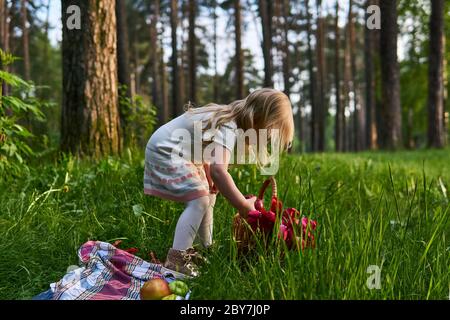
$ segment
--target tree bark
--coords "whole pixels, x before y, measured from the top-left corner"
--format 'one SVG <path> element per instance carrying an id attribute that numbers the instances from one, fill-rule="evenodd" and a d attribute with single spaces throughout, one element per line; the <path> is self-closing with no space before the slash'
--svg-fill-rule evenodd
<path id="1" fill-rule="evenodd" d="M 312 151 L 318 151 L 318 144 L 317 135 L 318 131 L 317 124 L 317 116 L 316 91 L 316 79 L 314 71 L 314 63 L 312 45 L 312 35 L 311 18 L 310 13 L 309 0 L 305 0 L 307 24 L 306 26 L 307 32 L 307 52 L 308 58 L 309 78 L 309 92 L 311 108 L 311 134 L 310 132 L 311 140 L 311 147 Z"/>
<path id="2" fill-rule="evenodd" d="M 318 96 L 317 103 L 317 116 L 316 120 L 317 134 L 317 151 L 321 152 L 325 152 L 325 146 L 326 124 L 327 118 L 326 95 L 326 68 L 325 45 L 325 23 L 324 18 L 322 15 L 322 1 L 320 0 L 317 3 L 317 37 L 316 35 L 317 43 L 317 64 L 318 68 L 317 85 L 317 92 Z"/>
<path id="3" fill-rule="evenodd" d="M 214 27 L 213 34 L 213 51 L 214 68 L 213 89 L 213 101 L 217 102 L 219 98 L 219 92 L 218 73 L 218 69 L 217 48 L 217 44 L 218 42 L 217 31 L 218 26 L 217 22 L 218 18 L 217 13 L 217 1 L 213 0 L 213 29 Z"/>
<path id="4" fill-rule="evenodd" d="M 116 22 L 117 44 L 117 55 L 118 79 L 119 85 L 125 88 L 125 96 L 131 99 L 132 97 L 131 78 L 129 64 L 130 64 L 128 31 L 126 8 L 125 0 L 116 0 L 116 16 L 117 24 Z M 128 134 L 127 126 L 128 110 L 127 110 L 119 105 L 120 123 L 123 140 L 127 142 Z"/>
<path id="5" fill-rule="evenodd" d="M 30 81 L 31 79 L 30 70 L 30 66 L 29 43 L 29 38 L 28 21 L 28 17 L 27 0 L 21 0 L 21 23 L 22 35 L 23 55 L 24 77 L 25 80 Z"/>
<path id="6" fill-rule="evenodd" d="M 189 0 L 189 35 L 188 45 L 189 51 L 189 62 L 188 60 L 189 68 L 189 100 L 193 103 L 197 103 L 197 60 L 196 45 L 197 41 L 195 32 L 196 26 L 197 5 L 195 0 Z"/>
<path id="7" fill-rule="evenodd" d="M 161 86 L 161 92 L 162 100 L 161 113 L 160 122 L 162 119 L 162 123 L 168 123 L 170 114 L 169 103 L 169 98 L 168 89 L 167 74 L 166 65 L 164 61 L 164 46 L 162 36 L 159 40 L 159 46 L 160 52 L 159 57 L 160 61 L 159 63 L 159 67 Z M 162 26 L 161 34 L 164 34 L 163 24 Z"/>
<path id="8" fill-rule="evenodd" d="M 160 11 L 160 0 L 154 0 L 151 9 L 150 38 L 151 45 L 150 52 L 150 61 L 151 69 L 152 85 L 151 89 L 152 95 L 152 99 L 153 103 L 157 109 L 158 119 L 158 123 L 161 127 L 166 121 L 164 112 L 163 101 L 163 93 L 161 85 L 161 72 L 159 64 L 160 64 L 160 53 L 158 37 L 158 26 Z"/>
<path id="9" fill-rule="evenodd" d="M 350 119 L 352 122 L 352 126 L 353 130 L 351 131 L 352 135 L 352 139 L 350 143 L 350 149 L 354 151 L 359 151 L 358 143 L 359 139 L 358 115 L 356 93 L 356 83 L 355 79 L 356 75 L 356 68 L 354 48 L 356 44 L 355 25 L 353 13 L 353 7 L 354 3 L 353 0 L 350 0 L 349 4 L 348 19 L 348 36 L 349 42 L 348 51 L 349 57 L 348 57 L 350 65 L 349 70 L 349 102 L 351 102 L 354 108 L 353 113 Z M 353 95 L 350 98 L 350 93 Z"/>
<path id="10" fill-rule="evenodd" d="M 335 56 L 335 79 L 336 101 L 335 133 L 335 141 L 336 151 L 340 152 L 344 151 L 344 130 L 345 110 L 342 105 L 341 92 L 341 87 L 340 80 L 341 82 L 340 61 L 340 46 L 341 42 L 339 22 L 339 0 L 336 1 L 335 16 Z"/>
<path id="11" fill-rule="evenodd" d="M 284 92 L 289 98 L 291 94 L 291 84 L 290 77 L 291 79 L 290 56 L 290 49 L 289 34 L 290 26 L 289 22 L 290 14 L 290 4 L 288 0 L 283 0 L 282 3 L 283 28 L 283 70 L 284 88 Z"/>
<path id="12" fill-rule="evenodd" d="M 178 60 L 178 43 L 177 39 L 178 19 L 178 0 L 171 0 L 170 5 L 170 15 L 171 31 L 172 51 L 171 61 L 172 73 L 172 116 L 175 117 L 180 114 L 182 114 L 182 107 L 180 97 L 180 80 Z"/>
<path id="13" fill-rule="evenodd" d="M 78 3 L 81 13 L 82 20 L 81 30 L 69 30 L 67 25 L 63 22 L 63 42 L 62 46 L 63 58 L 63 103 L 61 129 L 61 147 L 63 151 L 67 151 L 75 154 L 99 157 L 103 155 L 119 153 L 121 148 L 120 129 L 120 123 L 118 111 L 118 92 L 116 28 L 115 1 L 103 1 L 89 0 Z M 62 0 L 62 21 L 68 21 L 67 7 L 73 4 L 70 0 Z"/>
<path id="14" fill-rule="evenodd" d="M 376 100 L 375 96 L 376 92 L 376 86 L 374 57 L 375 45 L 374 46 L 375 38 L 375 31 L 365 27 L 364 36 L 365 34 L 364 42 L 365 80 L 365 85 L 366 123 L 366 144 L 369 149 L 373 150 L 377 148 L 377 139 L 376 116 Z M 366 0 L 366 8 L 373 4 L 377 1 L 371 0 Z M 366 12 L 366 21 L 369 16 Z"/>
<path id="15" fill-rule="evenodd" d="M 432 10 L 430 20 L 430 41 L 428 83 L 428 147 L 437 148 L 443 148 L 445 145 L 444 114 L 444 56 L 445 52 L 444 43 L 444 0 L 433 0 L 431 3 Z"/>
<path id="16" fill-rule="evenodd" d="M 236 77 L 236 99 L 240 100 L 244 98 L 244 73 L 242 44 L 241 42 L 242 26 L 241 5 L 240 0 L 234 0 L 234 11 L 235 33 L 235 45 Z"/>
<path id="17" fill-rule="evenodd" d="M 272 48 L 273 44 L 272 33 L 273 35 L 272 21 L 273 15 L 272 2 L 268 0 L 259 0 L 259 11 L 262 25 L 263 39 L 262 46 L 263 50 L 264 64 L 265 75 L 264 80 L 264 87 L 274 87 L 273 76 L 273 69 Z"/>
<path id="18" fill-rule="evenodd" d="M 397 0 L 390 1 L 380 1 L 381 15 L 380 53 L 381 61 L 382 87 L 382 108 L 381 112 L 382 122 L 382 149 L 396 149 L 402 146 L 402 120 L 400 94 L 400 85 L 399 66 L 397 54 L 398 24 L 397 26 Z"/>

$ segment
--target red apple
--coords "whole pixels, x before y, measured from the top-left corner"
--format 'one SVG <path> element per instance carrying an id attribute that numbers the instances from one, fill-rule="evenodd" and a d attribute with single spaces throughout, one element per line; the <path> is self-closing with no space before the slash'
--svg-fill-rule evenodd
<path id="1" fill-rule="evenodd" d="M 147 281 L 143 286 L 140 291 L 140 295 L 142 300 L 160 300 L 165 297 L 171 294 L 171 292 L 170 288 L 168 284 L 165 280 L 161 279 L 154 279 Z"/>

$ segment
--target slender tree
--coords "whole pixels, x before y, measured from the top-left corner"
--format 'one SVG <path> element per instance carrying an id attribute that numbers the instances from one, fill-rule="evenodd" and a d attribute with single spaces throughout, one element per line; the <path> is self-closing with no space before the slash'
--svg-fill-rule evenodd
<path id="1" fill-rule="evenodd" d="M 189 100 L 193 103 L 197 103 L 197 52 L 196 48 L 197 40 L 195 32 L 196 26 L 197 5 L 195 0 L 189 0 L 188 4 L 189 18 L 189 36 L 188 43 L 189 57 L 188 61 L 189 67 Z"/>
<path id="2" fill-rule="evenodd" d="M 366 144 L 368 148 L 372 150 L 376 149 L 377 145 L 376 111 L 376 100 L 375 96 L 376 92 L 376 85 L 374 56 L 375 46 L 375 30 L 371 30 L 365 26 L 364 31 L 364 40 L 365 82 L 365 94 L 366 116 Z M 376 0 L 366 0 L 366 7 L 368 7 L 375 4 Z M 369 13 L 366 13 L 366 22 L 369 17 Z"/>
<path id="3" fill-rule="evenodd" d="M 335 71 L 335 86 L 336 106 L 335 129 L 335 141 L 336 151 L 341 152 L 345 150 L 344 146 L 345 114 L 345 110 L 342 105 L 341 93 L 340 74 L 340 46 L 341 42 L 339 22 L 339 15 L 340 9 L 339 4 L 339 0 L 336 0 L 335 15 L 335 52 L 335 59 L 334 63 Z"/>
<path id="4" fill-rule="evenodd" d="M 150 34 L 151 49 L 150 47 L 150 59 L 151 69 L 152 85 L 151 89 L 152 95 L 152 100 L 158 111 L 158 119 L 159 125 L 163 125 L 166 121 L 164 113 L 163 104 L 163 94 L 161 86 L 161 81 L 160 76 L 161 76 L 159 64 L 160 64 L 160 57 L 158 35 L 158 26 L 160 11 L 160 0 L 156 0 L 152 2 L 151 11 Z"/>
<path id="5" fill-rule="evenodd" d="M 284 91 L 287 96 L 291 96 L 291 83 L 290 78 L 291 78 L 290 55 L 290 44 L 289 40 L 290 22 L 290 2 L 287 0 L 282 0 L 282 6 L 283 28 L 282 36 L 283 38 L 283 73 L 284 87 Z"/>
<path id="6" fill-rule="evenodd" d="M 116 22 L 117 44 L 117 57 L 118 77 L 119 85 L 124 88 L 125 97 L 132 98 L 132 90 L 130 70 L 129 65 L 130 65 L 129 46 L 128 29 L 126 7 L 125 0 L 116 0 L 116 16 L 117 24 Z M 120 122 L 123 140 L 127 141 L 127 126 L 128 110 L 127 110 L 119 105 Z"/>
<path id="7" fill-rule="evenodd" d="M 178 61 L 178 43 L 177 39 L 178 19 L 178 0 L 171 0 L 170 5 L 170 17 L 171 29 L 172 51 L 171 61 L 172 75 L 172 104 L 173 108 L 172 115 L 175 116 L 182 114 L 183 109 L 182 104 L 180 97 L 181 90 L 180 85 L 180 71 Z"/>
<path id="8" fill-rule="evenodd" d="M 61 146 L 62 150 L 84 155 L 100 156 L 119 153 L 121 148 L 120 129 L 120 123 L 118 111 L 118 86 L 117 65 L 115 1 L 108 1 L 86 0 L 78 3 L 81 14 L 81 30 L 75 29 L 70 30 L 65 22 L 63 25 L 63 41 L 62 45 L 63 59 L 63 101 L 61 131 Z M 62 21 L 68 21 L 69 16 L 66 9 L 74 3 L 68 0 L 62 0 Z"/>
<path id="9" fill-rule="evenodd" d="M 317 116 L 315 120 L 318 123 L 315 125 L 317 129 L 316 133 L 317 137 L 317 151 L 321 152 L 325 151 L 325 143 L 326 125 L 327 117 L 326 94 L 326 68 L 325 45 L 325 21 L 322 15 L 322 0 L 317 0 L 317 30 L 316 35 L 317 43 L 316 47 L 317 55 L 317 83 L 316 87 L 317 91 Z"/>
<path id="10" fill-rule="evenodd" d="M 445 52 L 444 43 L 444 9 L 445 5 L 444 0 L 434 0 L 430 2 L 432 10 L 429 24 L 430 28 L 430 39 L 428 83 L 428 146 L 435 148 L 443 148 L 445 144 L 444 111 L 444 56 Z"/>
<path id="11" fill-rule="evenodd" d="M 383 149 L 396 149 L 402 146 L 402 119 L 400 95 L 400 85 L 399 66 L 397 54 L 398 27 L 397 20 L 397 0 L 390 1 L 380 1 L 381 17 L 380 50 L 381 65 L 382 85 L 382 108 L 381 112 L 382 122 L 382 135 L 381 140 Z"/>
<path id="12" fill-rule="evenodd" d="M 213 28 L 213 52 L 214 68 L 213 89 L 213 101 L 218 101 L 219 92 L 218 71 L 217 45 L 218 41 L 218 37 L 217 33 L 218 28 L 217 1 L 213 0 L 212 3 Z"/>
<path id="13" fill-rule="evenodd" d="M 160 51 L 159 58 L 160 59 L 159 66 L 160 75 L 159 77 L 161 84 L 161 90 L 162 102 L 160 115 L 160 123 L 165 123 L 169 121 L 170 113 L 168 88 L 166 64 L 164 60 L 164 47 L 162 37 L 159 37 L 159 47 Z M 164 27 L 162 26 L 161 34 L 164 34 Z"/>
<path id="14" fill-rule="evenodd" d="M 317 137 L 318 133 L 317 122 L 318 124 L 317 117 L 316 90 L 316 79 L 314 71 L 314 64 L 312 44 L 312 33 L 311 18 L 310 11 L 309 0 L 305 0 L 306 16 L 307 45 L 308 66 L 309 72 L 309 95 L 311 107 L 311 135 L 310 133 L 311 141 L 311 147 L 312 151 L 318 151 L 318 142 Z"/>
<path id="15" fill-rule="evenodd" d="M 262 43 L 264 62 L 264 69 L 265 73 L 264 80 L 264 87 L 273 87 L 274 84 L 273 79 L 273 60 L 272 56 L 273 36 L 273 29 L 272 25 L 273 21 L 273 12 L 272 1 L 266 0 L 259 0 L 259 12 L 261 20 L 262 25 L 263 39 Z"/>
<path id="16" fill-rule="evenodd" d="M 30 69 L 30 63 L 29 40 L 28 17 L 28 15 L 27 0 L 21 0 L 20 4 L 21 16 L 22 43 L 23 55 L 24 75 L 24 79 L 28 81 L 31 80 Z"/>
<path id="17" fill-rule="evenodd" d="M 241 2 L 240 0 L 234 0 L 234 11 L 235 33 L 235 44 L 236 74 L 236 99 L 239 100 L 244 98 L 244 64 L 244 58 L 242 48 L 241 38 L 242 30 Z"/>

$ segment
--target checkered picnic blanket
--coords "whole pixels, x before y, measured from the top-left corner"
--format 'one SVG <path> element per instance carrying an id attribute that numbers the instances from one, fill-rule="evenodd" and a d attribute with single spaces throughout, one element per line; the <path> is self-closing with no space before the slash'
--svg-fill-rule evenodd
<path id="1" fill-rule="evenodd" d="M 162 278 L 169 282 L 184 277 L 180 274 L 165 268 L 162 265 L 150 263 L 125 251 L 119 249 L 108 243 L 96 241 L 91 241 L 84 244 L 78 251 L 81 267 L 69 272 L 59 281 L 50 285 L 51 290 L 53 294 L 51 299 L 58 300 L 140 300 L 140 288 L 147 281 L 154 278 Z"/>

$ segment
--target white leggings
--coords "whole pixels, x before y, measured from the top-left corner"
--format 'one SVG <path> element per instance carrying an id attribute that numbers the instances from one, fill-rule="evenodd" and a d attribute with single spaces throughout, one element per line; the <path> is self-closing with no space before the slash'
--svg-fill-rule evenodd
<path id="1" fill-rule="evenodd" d="M 188 202 L 186 202 L 186 207 L 179 219 L 176 227 L 173 245 L 173 249 L 178 250 L 185 250 L 193 246 L 194 241 L 197 235 L 198 235 L 200 241 L 204 247 L 208 247 L 212 244 L 213 222 L 213 211 L 216 200 L 216 194 L 210 194 L 212 195 L 202 197 Z"/>

